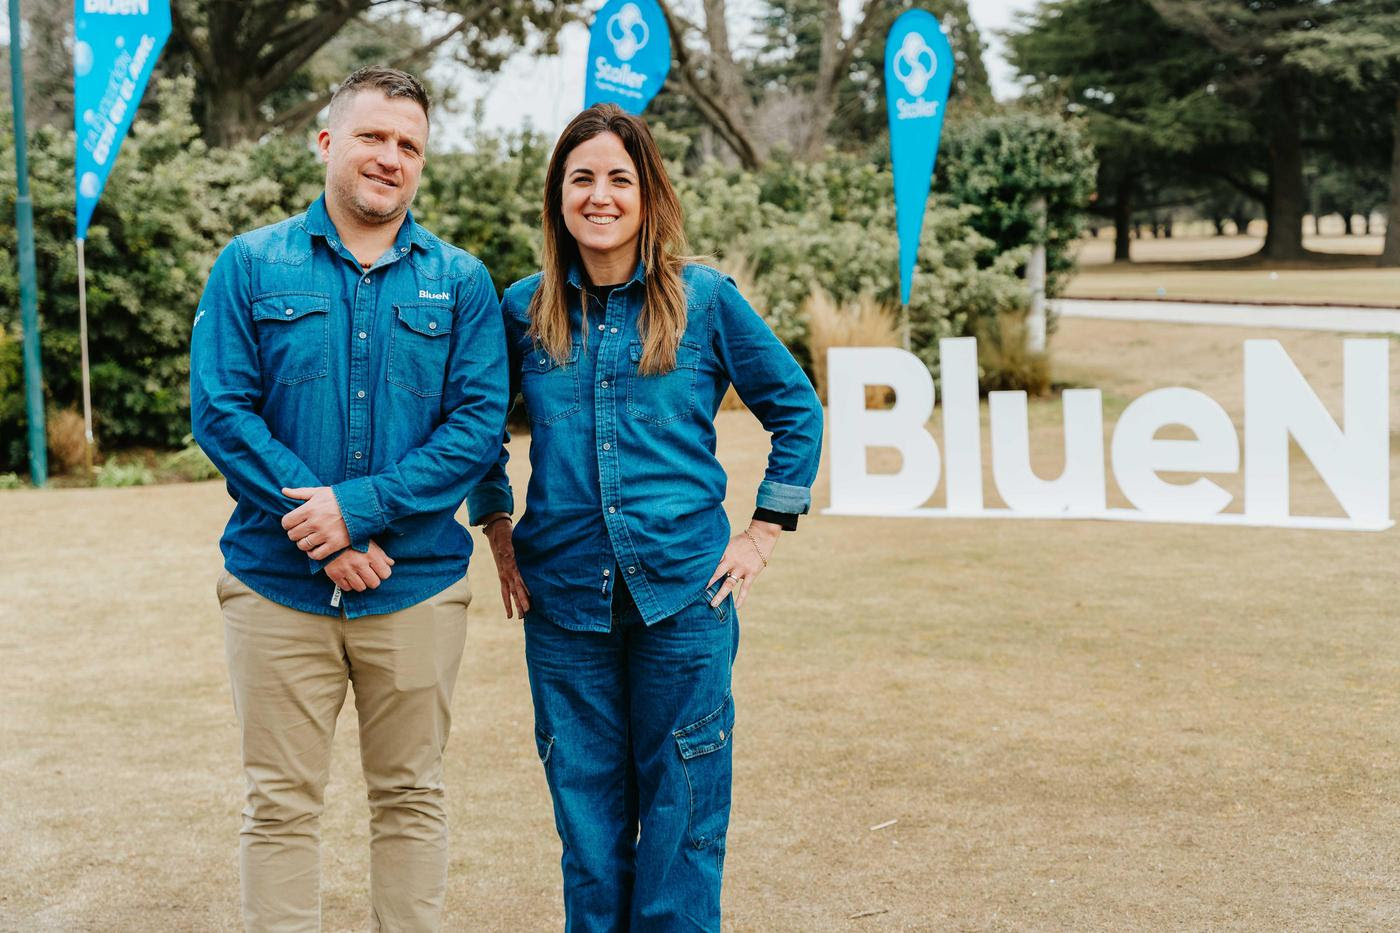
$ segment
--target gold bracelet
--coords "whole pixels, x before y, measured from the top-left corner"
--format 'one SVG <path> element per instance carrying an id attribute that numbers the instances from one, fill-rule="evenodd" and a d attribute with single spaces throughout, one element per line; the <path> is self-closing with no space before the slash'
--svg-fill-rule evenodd
<path id="1" fill-rule="evenodd" d="M 744 534 L 749 538 L 765 568 L 768 566 L 768 559 L 763 554 L 757 541 L 748 529 L 744 529 Z"/>

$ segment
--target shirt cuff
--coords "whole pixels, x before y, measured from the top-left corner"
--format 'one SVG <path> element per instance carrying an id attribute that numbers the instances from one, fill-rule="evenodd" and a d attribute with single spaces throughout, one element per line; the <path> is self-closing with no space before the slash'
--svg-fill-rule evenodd
<path id="1" fill-rule="evenodd" d="M 756 506 L 761 509 L 767 509 L 777 512 L 793 514 L 806 514 L 809 510 L 811 498 L 809 487 L 793 486 L 766 480 L 760 483 L 757 494 Z"/>
<path id="2" fill-rule="evenodd" d="M 480 484 L 472 489 L 467 496 L 469 524 L 474 525 L 480 524 L 487 516 L 500 512 L 510 515 L 514 513 L 513 493 L 510 485 Z"/>
<path id="3" fill-rule="evenodd" d="M 771 509 L 757 508 L 752 516 L 754 520 L 761 521 L 778 525 L 785 531 L 795 531 L 798 523 L 798 515 L 794 513 L 779 512 Z"/>
<path id="4" fill-rule="evenodd" d="M 359 477 L 331 486 L 340 508 L 342 518 L 348 531 L 352 549 L 366 553 L 372 535 L 378 533 L 384 526 L 378 499 L 369 477 Z"/>

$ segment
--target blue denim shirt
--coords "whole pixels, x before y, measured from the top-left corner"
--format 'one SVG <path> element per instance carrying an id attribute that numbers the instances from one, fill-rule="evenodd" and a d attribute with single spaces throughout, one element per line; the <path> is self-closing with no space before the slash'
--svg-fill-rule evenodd
<path id="1" fill-rule="evenodd" d="M 646 377 L 636 373 L 642 349 L 637 324 L 644 293 L 641 264 L 628 284 L 613 290 L 600 320 L 596 307 L 585 320 L 579 304 L 580 270 L 570 272 L 573 347 L 567 360 L 555 361 L 527 336 L 529 303 L 540 282 L 537 274 L 508 288 L 502 308 L 510 351 L 512 389 L 522 391 L 531 422 L 531 475 L 525 512 L 514 534 L 517 563 L 531 595 L 531 611 L 565 628 L 608 632 L 614 575 L 621 575 L 647 625 L 668 617 L 700 598 L 730 538 L 729 524 L 723 506 L 727 478 L 715 455 L 714 417 L 730 383 L 773 437 L 766 475 L 757 492 L 757 506 L 794 514 L 807 513 L 821 450 L 822 409 L 809 380 L 784 346 L 727 277 L 704 265 L 687 266 L 688 321 L 673 372 Z M 513 495 L 505 475 L 505 450 L 499 461 L 467 497 L 472 522 L 497 511 L 513 512 Z"/>
<path id="2" fill-rule="evenodd" d="M 509 376 L 498 298 L 484 265 L 468 253 L 444 243 L 406 216 L 394 244 L 366 272 L 342 244 L 320 198 L 306 213 L 235 238 L 220 255 L 211 273 L 195 319 L 191 351 L 191 408 L 195 438 L 225 477 L 236 505 L 220 543 L 227 570 L 264 597 L 298 610 L 351 617 L 396 611 L 435 595 L 464 576 L 471 551 L 470 537 L 453 517 L 464 497 L 497 457 L 507 409 Z M 333 606 L 334 586 L 316 562 L 290 542 L 279 521 L 300 502 L 281 495 L 281 487 L 332 486 L 355 549 L 365 551 L 372 538 L 396 561 L 391 577 L 374 590 L 342 593 Z"/>

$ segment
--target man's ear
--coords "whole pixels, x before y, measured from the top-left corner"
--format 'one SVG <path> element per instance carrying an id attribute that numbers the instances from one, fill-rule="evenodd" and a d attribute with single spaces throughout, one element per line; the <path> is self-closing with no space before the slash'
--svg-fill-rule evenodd
<path id="1" fill-rule="evenodd" d="M 331 140 L 331 133 L 329 128 L 324 128 L 319 131 L 317 138 L 317 144 L 320 160 L 324 163 L 329 163 L 329 151 Z"/>

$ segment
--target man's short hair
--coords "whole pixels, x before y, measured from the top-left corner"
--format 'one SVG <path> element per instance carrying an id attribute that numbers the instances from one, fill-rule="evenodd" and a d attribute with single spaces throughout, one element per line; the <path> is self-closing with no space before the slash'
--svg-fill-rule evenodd
<path id="1" fill-rule="evenodd" d="M 330 100 L 330 122 L 334 123 L 352 98 L 361 91 L 375 90 L 390 98 L 407 98 L 419 104 L 427 118 L 429 107 L 429 97 L 421 82 L 408 72 L 384 66 L 373 65 L 358 69 L 342 81 Z"/>

